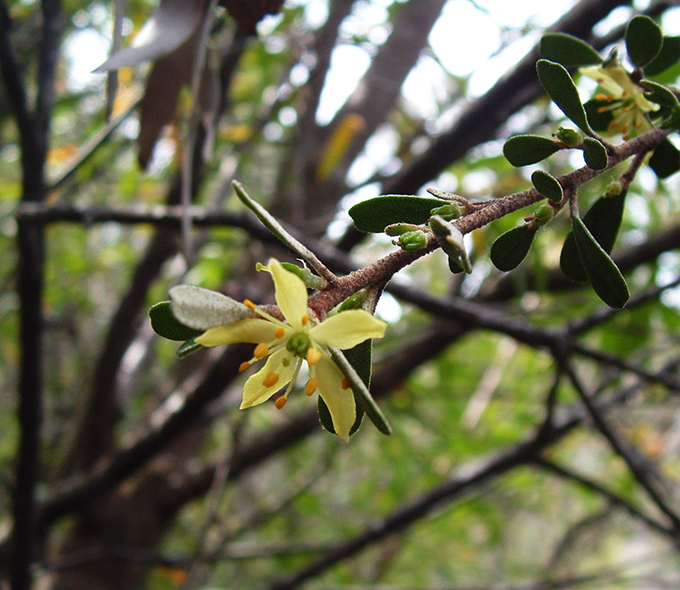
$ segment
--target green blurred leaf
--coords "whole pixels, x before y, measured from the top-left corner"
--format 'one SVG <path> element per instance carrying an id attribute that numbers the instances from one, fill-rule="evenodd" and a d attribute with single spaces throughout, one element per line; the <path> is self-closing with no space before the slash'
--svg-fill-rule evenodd
<path id="1" fill-rule="evenodd" d="M 608 305 L 613 308 L 619 309 L 624 307 L 630 297 L 628 286 L 622 274 L 611 258 L 596 241 L 580 218 L 573 216 L 572 220 L 573 230 L 579 255 L 585 271 L 596 294 Z"/>
<path id="2" fill-rule="evenodd" d="M 672 108 L 678 107 L 680 103 L 674 93 L 664 85 L 646 79 L 642 79 L 639 84 L 650 91 L 645 93 L 645 97 L 650 101 L 665 107 Z"/>
<path id="3" fill-rule="evenodd" d="M 385 195 L 363 201 L 350 208 L 349 213 L 357 229 L 364 232 L 371 233 L 383 232 L 387 226 L 398 223 L 424 224 L 430 218 L 432 209 L 447 204 L 444 200 L 432 198 L 403 195 Z"/>
<path id="4" fill-rule="evenodd" d="M 196 351 L 203 347 L 192 339 L 186 341 L 180 346 L 176 352 L 176 356 L 179 358 L 183 358 Z"/>
<path id="5" fill-rule="evenodd" d="M 533 164 L 543 160 L 561 149 L 557 143 L 551 138 L 534 135 L 521 135 L 510 138 L 506 141 L 503 147 L 503 152 L 508 161 L 514 166 L 519 167 Z"/>
<path id="6" fill-rule="evenodd" d="M 540 83 L 546 92 L 568 118 L 587 134 L 592 136 L 593 132 L 588 123 L 587 117 L 577 89 L 569 73 L 562 65 L 545 59 L 537 61 L 536 68 Z"/>
<path id="7" fill-rule="evenodd" d="M 680 152 L 670 140 L 666 139 L 655 148 L 649 161 L 649 165 L 659 178 L 666 178 L 680 170 Z"/>
<path id="8" fill-rule="evenodd" d="M 616 196 L 599 198 L 583 217 L 583 222 L 591 234 L 605 252 L 610 253 L 615 243 L 622 222 L 626 191 Z M 570 232 L 564 242 L 560 258 L 560 266 L 565 275 L 578 283 L 584 283 L 588 281 L 588 277 L 582 264 L 579 256 L 573 232 Z"/>
<path id="9" fill-rule="evenodd" d="M 643 68 L 649 64 L 660 54 L 663 43 L 663 33 L 660 27 L 650 18 L 644 15 L 636 15 L 629 23 L 626 30 L 625 38 L 627 54 L 632 63 L 638 67 Z"/>
<path id="10" fill-rule="evenodd" d="M 540 43 L 540 49 L 541 57 L 560 64 L 568 68 L 600 64 L 604 60 L 591 46 L 584 41 L 574 36 L 563 33 L 548 33 L 542 36 Z"/>
<path id="11" fill-rule="evenodd" d="M 543 196 L 556 203 L 561 202 L 563 195 L 563 191 L 562 187 L 557 179 L 548 173 L 542 170 L 535 170 L 531 176 L 531 181 L 538 192 Z"/>
<path id="12" fill-rule="evenodd" d="M 583 150 L 585 162 L 589 168 L 596 170 L 602 170 L 606 168 L 608 164 L 608 158 L 605 146 L 600 141 L 588 137 L 583 140 Z"/>
<path id="13" fill-rule="evenodd" d="M 184 341 L 189 340 L 203 333 L 203 331 L 190 328 L 182 324 L 176 319 L 171 310 L 171 301 L 163 301 L 152 306 L 148 312 L 152 328 L 157 334 L 167 339 L 177 341 Z"/>
<path id="14" fill-rule="evenodd" d="M 675 64 L 680 60 L 680 37 L 676 36 L 672 37 L 664 36 L 661 50 L 654 60 L 644 68 L 646 76 L 657 76 Z"/>
<path id="15" fill-rule="evenodd" d="M 516 268 L 526 257 L 530 249 L 536 234 L 538 228 L 530 228 L 527 224 L 513 228 L 496 239 L 491 247 L 490 256 L 492 262 L 500 271 L 510 271 Z"/>

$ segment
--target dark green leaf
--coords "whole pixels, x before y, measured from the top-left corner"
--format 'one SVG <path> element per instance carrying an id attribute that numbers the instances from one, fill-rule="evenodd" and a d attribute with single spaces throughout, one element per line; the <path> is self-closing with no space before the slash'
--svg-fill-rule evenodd
<path id="1" fill-rule="evenodd" d="M 663 34 L 661 29 L 649 16 L 637 15 L 628 23 L 625 36 L 627 54 L 632 63 L 638 67 L 643 68 L 649 64 L 658 56 L 661 51 L 663 43 Z"/>
<path id="2" fill-rule="evenodd" d="M 680 151 L 667 139 L 660 143 L 654 151 L 649 161 L 649 165 L 659 178 L 666 178 L 680 170 Z"/>
<path id="3" fill-rule="evenodd" d="M 645 97 L 650 101 L 665 107 L 672 108 L 678 107 L 680 103 L 679 103 L 677 98 L 673 92 L 665 86 L 649 80 L 644 79 L 640 81 L 640 85 L 648 89 L 650 92 L 645 93 Z"/>
<path id="4" fill-rule="evenodd" d="M 190 340 L 204 332 L 201 330 L 197 330 L 187 327 L 179 322 L 171 312 L 171 301 L 163 301 L 152 306 L 148 312 L 152 328 L 159 335 L 170 340 L 179 341 L 183 341 Z"/>
<path id="5" fill-rule="evenodd" d="M 584 104 L 584 108 L 587 114 L 587 117 L 592 129 L 598 132 L 607 132 L 614 118 L 612 111 L 607 108 L 609 103 L 605 101 L 600 101 L 595 99 L 591 99 Z"/>
<path id="6" fill-rule="evenodd" d="M 680 37 L 672 37 L 664 36 L 661 50 L 654 60 L 645 67 L 645 75 L 650 76 L 656 76 L 677 63 L 680 59 Z"/>
<path id="7" fill-rule="evenodd" d="M 186 341 L 180 346 L 176 352 L 177 358 L 183 358 L 196 351 L 203 347 L 192 339 Z"/>
<path id="8" fill-rule="evenodd" d="M 492 262 L 500 271 L 509 271 L 515 269 L 526 257 L 530 249 L 537 232 L 537 228 L 530 228 L 529 225 L 522 225 L 514 228 L 503 234 L 496 239 L 491 247 L 490 256 Z"/>
<path id="9" fill-rule="evenodd" d="M 584 269 L 596 294 L 610 307 L 618 309 L 624 307 L 630 297 L 628 286 L 621 272 L 608 254 L 602 248 L 590 233 L 581 219 L 577 217 L 572 217 L 573 233 L 575 237 L 577 249 Z"/>
<path id="10" fill-rule="evenodd" d="M 592 135 L 592 131 L 588 123 L 587 117 L 577 89 L 569 73 L 562 65 L 542 58 L 537 63 L 536 68 L 540 83 L 546 92 L 568 118 L 573 122 L 586 134 Z"/>
<path id="11" fill-rule="evenodd" d="M 602 197 L 597 200 L 583 217 L 583 222 L 591 234 L 605 252 L 610 253 L 615 243 L 622 222 L 626 191 L 617 196 L 609 197 Z M 579 256 L 573 232 L 570 232 L 565 240 L 560 257 L 560 266 L 564 274 L 576 282 L 581 283 L 587 282 L 588 278 Z"/>
<path id="12" fill-rule="evenodd" d="M 350 208 L 349 214 L 352 218 L 357 229 L 364 232 L 371 233 L 383 232 L 388 225 L 399 223 L 424 224 L 430 218 L 432 209 L 446 204 L 447 202 L 440 199 L 402 195 L 385 195 L 363 201 Z"/>
<path id="13" fill-rule="evenodd" d="M 571 35 L 562 33 L 548 33 L 542 36 L 540 44 L 540 49 L 541 57 L 559 63 L 568 68 L 599 64 L 603 61 L 602 57 L 588 44 L 584 41 Z"/>
<path id="14" fill-rule="evenodd" d="M 503 148 L 503 152 L 508 161 L 514 166 L 519 167 L 536 163 L 543 160 L 561 149 L 557 143 L 551 138 L 534 135 L 521 135 L 513 137 L 506 141 Z"/>
<path id="15" fill-rule="evenodd" d="M 584 138 L 583 145 L 584 158 L 588 167 L 595 170 L 602 170 L 606 168 L 608 164 L 608 158 L 605 146 L 600 141 L 588 137 Z"/>
<path id="16" fill-rule="evenodd" d="M 457 274 L 465 272 L 463 268 L 455 261 L 452 258 L 448 257 L 448 265 L 450 270 L 453 274 Z"/>
<path id="17" fill-rule="evenodd" d="M 563 194 L 563 190 L 558 180 L 548 173 L 542 170 L 537 170 L 532 173 L 531 178 L 533 184 L 537 191 L 543 196 L 556 203 L 562 202 Z"/>

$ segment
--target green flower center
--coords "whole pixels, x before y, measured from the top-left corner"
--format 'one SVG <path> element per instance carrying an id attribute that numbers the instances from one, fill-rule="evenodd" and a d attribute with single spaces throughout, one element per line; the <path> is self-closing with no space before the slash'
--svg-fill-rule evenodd
<path id="1" fill-rule="evenodd" d="M 304 359 L 311 345 L 311 341 L 307 333 L 301 332 L 297 332 L 291 336 L 286 344 L 286 349 L 294 355 Z"/>

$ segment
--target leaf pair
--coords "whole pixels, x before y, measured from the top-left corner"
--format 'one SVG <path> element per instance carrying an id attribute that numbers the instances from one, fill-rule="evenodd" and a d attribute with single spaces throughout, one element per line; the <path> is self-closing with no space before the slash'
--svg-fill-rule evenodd
<path id="1" fill-rule="evenodd" d="M 628 287 L 620 271 L 609 255 L 615 243 L 622 220 L 625 198 L 625 191 L 614 197 L 600 197 L 581 220 L 577 215 L 572 216 L 572 230 L 564 242 L 560 259 L 560 266 L 565 275 L 579 283 L 590 282 L 598 296 L 612 308 L 622 308 L 630 297 Z"/>

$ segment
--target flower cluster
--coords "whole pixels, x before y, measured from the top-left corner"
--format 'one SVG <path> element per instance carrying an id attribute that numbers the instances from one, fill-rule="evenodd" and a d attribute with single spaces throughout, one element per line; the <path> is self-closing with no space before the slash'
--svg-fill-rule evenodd
<path id="1" fill-rule="evenodd" d="M 622 134 L 626 140 L 652 128 L 647 114 L 657 110 L 659 106 L 649 101 L 644 95 L 644 89 L 634 83 L 630 76 L 617 59 L 613 59 L 600 66 L 581 68 L 580 72 L 596 81 L 601 91 L 595 95 L 595 100 L 603 104 L 598 108 L 599 112 L 610 112 L 613 118 L 610 124 L 610 131 Z"/>
<path id="2" fill-rule="evenodd" d="M 247 300 L 243 302 L 253 316 L 210 328 L 194 339 L 199 345 L 210 347 L 241 342 L 256 344 L 252 359 L 242 364 L 240 370 L 245 371 L 253 364 L 266 358 L 264 366 L 246 381 L 241 408 L 247 408 L 264 402 L 285 387 L 284 394 L 276 399 L 276 407 L 281 410 L 296 382 L 304 362 L 309 366 L 309 378 L 304 388 L 305 393 L 310 396 L 317 391 L 329 409 L 335 431 L 346 442 L 356 418 L 355 401 L 350 382 L 330 356 L 329 347 L 347 350 L 369 339 L 384 336 L 386 324 L 365 311 L 357 309 L 344 311 L 321 321 L 308 308 L 307 286 L 298 276 L 287 270 L 277 260 L 271 259 L 263 269 L 271 273 L 275 288 L 276 303 L 284 319 L 280 320 Z M 188 301 L 171 290 L 173 312 L 181 322 L 184 307 L 190 307 L 195 314 L 195 303 Z"/>

